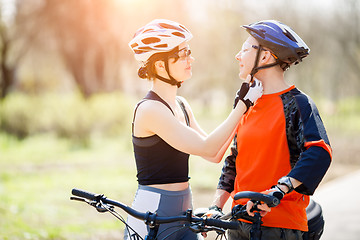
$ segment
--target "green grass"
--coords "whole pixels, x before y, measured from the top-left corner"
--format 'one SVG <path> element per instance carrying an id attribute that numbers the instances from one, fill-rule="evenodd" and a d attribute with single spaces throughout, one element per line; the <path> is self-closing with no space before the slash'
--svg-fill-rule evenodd
<path id="1" fill-rule="evenodd" d="M 99 139 L 93 142 L 91 147 L 85 149 L 81 148 L 73 149 L 69 142 L 49 136 L 38 136 L 21 141 L 0 134 L 1 157 L 0 164 L 0 229 L 0 239 L 88 239 L 95 236 L 99 239 L 108 239 L 111 232 L 120 239 L 123 225 L 110 215 L 97 213 L 94 209 L 85 204 L 69 200 L 71 189 L 75 187 L 98 193 L 103 193 L 109 197 L 130 205 L 133 199 L 137 184 L 135 176 L 135 165 L 132 155 L 131 145 L 128 140 L 123 138 L 113 139 Z M 216 188 L 217 178 L 212 177 L 219 173 L 221 166 L 206 161 L 198 157 L 192 157 L 190 164 L 193 189 L 212 191 Z"/>
<path id="2" fill-rule="evenodd" d="M 334 132 L 340 135 L 349 136 L 358 135 L 360 132 L 360 97 L 351 97 L 353 98 L 343 99 L 336 103 L 332 103 L 328 101 L 323 100 L 318 102 L 318 107 L 320 111 L 321 115 L 326 127 L 330 132 Z"/>
<path id="3" fill-rule="evenodd" d="M 71 189 L 75 187 L 99 193 L 105 193 L 115 199 L 125 199 L 129 205 L 136 189 L 135 168 L 129 149 L 130 145 L 128 141 L 120 138 L 116 139 L 94 141 L 92 147 L 85 149 L 79 148 L 75 149 L 66 141 L 46 136 L 39 136 L 20 141 L 4 135 L 0 135 L 1 156 L 0 165 L 0 230 L 0 239 L 68 239 L 82 239 L 107 229 L 122 229 L 121 225 L 112 218 L 105 218 L 89 207 L 83 204 L 69 201 Z"/>

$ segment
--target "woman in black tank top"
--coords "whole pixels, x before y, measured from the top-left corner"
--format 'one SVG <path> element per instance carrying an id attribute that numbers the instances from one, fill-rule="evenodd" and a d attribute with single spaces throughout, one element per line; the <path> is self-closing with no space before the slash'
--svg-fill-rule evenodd
<path id="1" fill-rule="evenodd" d="M 186 81 L 191 78 L 193 58 L 189 46 L 188 41 L 192 38 L 192 34 L 183 25 L 169 20 L 157 19 L 139 29 L 129 44 L 135 55 L 135 58 L 143 64 L 138 73 L 139 77 L 150 80 L 152 84 L 148 94 L 137 105 L 134 112 L 133 127 L 133 143 L 139 186 L 133 205 L 136 209 L 146 208 L 151 211 L 156 211 L 160 214 L 170 214 L 169 210 L 178 209 L 178 214 L 192 207 L 191 194 L 188 181 L 188 164 L 189 154 L 197 155 L 213 162 L 220 162 L 233 137 L 237 124 L 243 114 L 262 94 L 262 87 L 260 82 L 255 80 L 254 84 L 244 83 L 238 93 L 239 102 L 224 122 L 209 135 L 205 133 L 197 123 L 189 105 L 184 98 L 177 96 L 177 89 Z M 166 239 L 201 239 L 200 235 L 192 234 L 190 230 L 179 231 L 177 237 Z M 136 230 L 145 235 L 147 230 L 143 222 L 130 218 L 128 220 Z M 182 205 L 178 207 L 177 198 L 183 198 Z M 125 232 L 125 240 L 134 233 Z"/>

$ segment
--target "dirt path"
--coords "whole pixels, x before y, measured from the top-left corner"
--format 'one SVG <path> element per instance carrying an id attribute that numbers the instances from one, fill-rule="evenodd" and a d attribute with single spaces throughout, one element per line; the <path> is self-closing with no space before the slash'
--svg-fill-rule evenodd
<path id="1" fill-rule="evenodd" d="M 325 184 L 318 190 L 314 196 L 314 199 L 321 204 L 325 221 L 325 230 L 322 239 L 327 240 L 337 240 L 341 239 L 352 240 L 356 240 L 360 239 L 360 207 L 359 203 L 360 193 L 357 189 L 360 181 L 360 170 L 359 170 L 347 175 Z"/>

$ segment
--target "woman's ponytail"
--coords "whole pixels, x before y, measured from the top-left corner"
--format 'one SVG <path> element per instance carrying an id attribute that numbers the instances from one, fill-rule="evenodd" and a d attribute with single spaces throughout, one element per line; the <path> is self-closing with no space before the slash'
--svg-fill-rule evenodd
<path id="1" fill-rule="evenodd" d="M 149 78 L 147 68 L 146 66 L 143 66 L 139 68 L 138 71 L 138 76 L 143 79 Z"/>

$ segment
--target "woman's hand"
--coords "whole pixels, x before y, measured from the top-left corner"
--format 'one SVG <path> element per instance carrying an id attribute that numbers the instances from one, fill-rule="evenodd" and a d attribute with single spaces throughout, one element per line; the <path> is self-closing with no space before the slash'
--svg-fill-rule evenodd
<path id="1" fill-rule="evenodd" d="M 247 79 L 243 82 L 241 87 L 238 91 L 236 95 L 234 108 L 239 100 L 243 101 L 246 106 L 248 111 L 250 106 L 253 106 L 257 99 L 261 97 L 263 93 L 263 88 L 262 83 L 258 79 L 254 78 L 252 83 L 250 83 L 251 77 L 252 76 L 248 75 Z"/>
<path id="2" fill-rule="evenodd" d="M 282 189 L 275 185 L 271 188 L 265 191 L 261 192 L 261 193 L 276 197 L 279 201 L 278 205 L 284 196 L 285 194 L 285 193 Z M 260 214 L 263 218 L 269 211 L 270 213 L 271 209 L 267 204 L 261 202 L 256 205 L 257 210 L 260 210 Z M 254 216 L 254 213 L 250 210 L 254 208 L 255 203 L 251 200 L 247 202 L 246 206 L 246 210 L 249 216 Z"/>
<path id="3" fill-rule="evenodd" d="M 259 204 L 255 207 L 260 210 L 260 213 L 261 217 L 264 217 L 267 213 L 271 211 L 271 209 L 267 204 L 263 203 L 261 204 Z M 250 210 L 254 207 L 255 203 L 251 200 L 247 202 L 246 206 L 246 210 L 249 216 L 254 216 L 254 212 L 253 212 Z"/>

